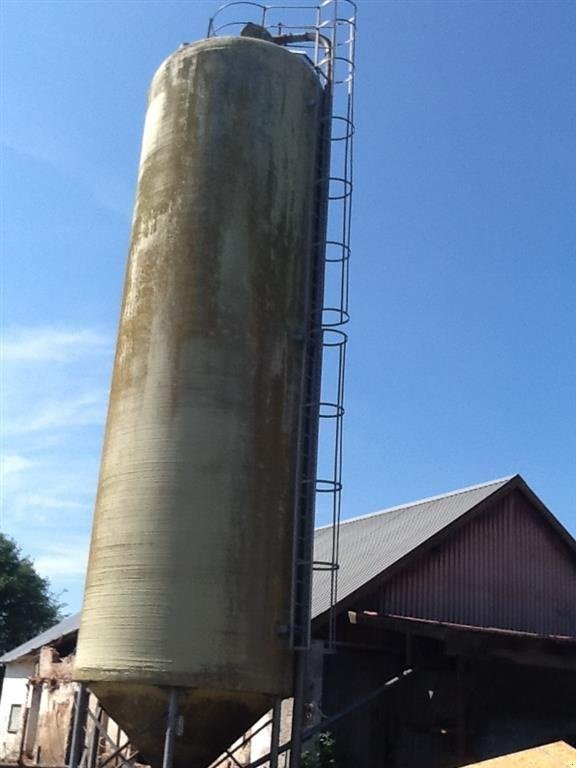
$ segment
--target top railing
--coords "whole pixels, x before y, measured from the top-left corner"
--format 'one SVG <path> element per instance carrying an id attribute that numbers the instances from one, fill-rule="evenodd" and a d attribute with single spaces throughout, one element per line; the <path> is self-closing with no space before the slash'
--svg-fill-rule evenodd
<path id="1" fill-rule="evenodd" d="M 240 34 L 246 24 L 251 23 L 263 28 L 274 38 L 289 37 L 300 38 L 308 34 L 309 40 L 282 41 L 283 45 L 308 56 L 321 75 L 327 78 L 329 69 L 333 65 L 332 81 L 333 85 L 351 83 L 354 73 L 354 46 L 356 26 L 356 4 L 351 0 L 327 0 L 314 4 L 264 4 L 247 0 L 233 0 L 220 7 L 210 19 L 207 33 L 208 37 Z M 331 50 L 327 53 L 325 42 L 328 42 Z"/>

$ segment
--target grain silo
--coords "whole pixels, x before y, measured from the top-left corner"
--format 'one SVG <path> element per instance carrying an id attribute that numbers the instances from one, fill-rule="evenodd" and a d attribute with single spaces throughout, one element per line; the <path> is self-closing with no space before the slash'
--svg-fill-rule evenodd
<path id="1" fill-rule="evenodd" d="M 325 0 L 316 9 L 314 22 L 296 31 L 270 22 L 271 6 L 232 2 L 229 6 L 255 6 L 262 19 L 244 26 L 239 37 L 219 36 L 230 24 L 210 28 L 208 39 L 183 46 L 160 66 L 151 84 L 143 139 L 130 248 L 103 451 L 75 675 L 94 692 L 108 713 L 121 725 L 145 762 L 194 768 L 208 765 L 281 698 L 295 695 L 294 766 L 299 763 L 306 657 L 309 641 L 314 494 L 328 492 L 337 526 L 340 500 L 342 389 L 347 293 L 351 175 L 351 59 L 338 55 L 338 0 Z M 336 429 L 333 477 L 316 479 L 318 431 L 323 414 Z M 322 348 L 338 350 L 335 402 L 321 402 Z M 332 262 L 340 273 L 337 303 L 325 305 L 325 272 Z M 326 238 L 330 199 L 342 202 L 342 234 Z M 335 141 L 342 145 L 343 170 L 337 178 L 330 175 L 330 145 Z M 333 85 L 341 82 L 346 91 L 344 115 L 332 114 Z M 70 763 L 78 765 L 82 707 L 79 699 Z M 337 545 L 331 561 L 318 564 L 335 582 Z M 349 74 L 340 81 L 334 77 L 336 64 L 344 62 Z M 353 51 L 354 17 L 347 21 L 348 48 Z M 332 22 L 322 21 L 323 7 L 331 7 Z M 335 120 L 343 133 L 330 137 Z"/>
<path id="2" fill-rule="evenodd" d="M 298 428 L 303 395 L 305 340 L 311 300 L 313 265 L 313 221 L 322 90 L 316 73 L 306 60 L 269 41 L 247 37 L 212 38 L 184 46 L 160 66 L 151 87 L 143 141 L 131 243 L 103 453 L 76 670 L 76 679 L 88 682 L 108 710 L 130 735 L 164 712 L 168 686 L 180 688 L 179 709 L 194 730 L 178 750 L 179 762 L 203 766 L 268 708 L 274 697 L 291 695 L 292 659 L 285 636 L 289 615 Z M 153 728 L 136 741 L 149 761 L 158 761 L 158 735 Z"/>

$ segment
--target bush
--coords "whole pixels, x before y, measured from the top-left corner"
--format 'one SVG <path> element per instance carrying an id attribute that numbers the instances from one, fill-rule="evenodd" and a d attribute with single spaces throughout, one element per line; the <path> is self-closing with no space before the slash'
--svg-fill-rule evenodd
<path id="1" fill-rule="evenodd" d="M 315 752 L 307 751 L 302 754 L 301 764 L 301 768 L 338 768 L 335 755 L 335 741 L 331 733 L 325 732 L 319 735 Z"/>

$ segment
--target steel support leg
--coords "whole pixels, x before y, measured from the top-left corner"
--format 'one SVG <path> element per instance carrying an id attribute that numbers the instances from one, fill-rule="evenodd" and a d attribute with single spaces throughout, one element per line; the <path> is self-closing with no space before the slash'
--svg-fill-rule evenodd
<path id="1" fill-rule="evenodd" d="M 279 698 L 275 700 L 272 712 L 271 744 L 270 747 L 270 768 L 278 768 L 279 747 L 281 723 L 281 710 L 282 700 Z"/>
<path id="2" fill-rule="evenodd" d="M 307 650 L 296 651 L 294 691 L 290 753 L 290 768 L 300 768 L 302 745 L 302 737 L 304 722 L 304 712 L 306 688 L 308 654 Z"/>
<path id="3" fill-rule="evenodd" d="M 94 722 L 88 746 L 87 768 L 96 768 L 100 742 L 100 730 Z M 96 721 L 99 722 L 101 717 L 102 709 L 100 705 L 97 705 L 95 715 Z"/>
<path id="4" fill-rule="evenodd" d="M 72 734 L 69 764 L 69 768 L 78 768 L 81 759 L 85 744 L 85 729 L 87 716 L 89 693 L 85 683 L 80 683 L 77 695 Z"/>
<path id="5" fill-rule="evenodd" d="M 171 687 L 169 695 L 167 721 L 164 746 L 163 761 L 162 768 L 172 768 L 173 764 L 178 710 L 178 689 L 175 687 Z"/>

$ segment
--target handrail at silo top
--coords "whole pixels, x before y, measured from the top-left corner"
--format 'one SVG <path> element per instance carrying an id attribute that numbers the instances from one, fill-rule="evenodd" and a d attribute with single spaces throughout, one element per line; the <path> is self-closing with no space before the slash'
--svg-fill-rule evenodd
<path id="1" fill-rule="evenodd" d="M 269 6 L 261 3 L 255 2 L 252 0 L 234 0 L 231 2 L 227 2 L 218 7 L 214 14 L 210 17 L 208 26 L 207 37 L 213 36 L 214 32 L 214 21 L 219 14 L 227 8 L 239 5 L 245 5 L 260 8 L 262 11 L 262 19 L 264 19 Z"/>
<path id="2" fill-rule="evenodd" d="M 319 67 L 326 63 L 327 69 L 327 80 L 331 84 L 333 76 L 333 58 L 332 41 L 326 36 L 317 31 L 315 32 L 308 32 L 300 34 L 292 34 L 272 36 L 273 41 L 280 45 L 286 45 L 299 42 L 318 42 L 323 45 L 327 53 L 326 58 L 317 65 Z"/>
<path id="3" fill-rule="evenodd" d="M 271 35 L 272 41 L 280 45 L 288 45 L 300 42 L 310 42 L 322 45 L 326 52 L 326 57 L 320 62 L 315 62 L 317 70 L 326 65 L 327 78 L 328 82 L 332 83 L 334 72 L 334 51 L 331 39 L 320 32 L 320 25 L 310 27 L 313 31 L 297 34 Z M 210 19 L 207 33 L 208 37 L 215 36 L 222 27 L 215 27 L 215 21 L 221 12 L 233 6 L 248 6 L 260 9 L 262 13 L 261 26 L 266 30 L 266 17 L 267 11 L 284 6 L 280 6 L 269 5 L 248 0 L 233 0 L 220 6 Z M 330 4 L 335 0 L 326 0 L 322 4 L 316 5 L 285 6 L 294 9 L 317 9 Z M 352 19 L 345 19 L 337 18 L 336 23 L 354 23 Z M 223 25 L 224 27 L 231 26 L 237 26 L 243 22 L 237 21 Z"/>

